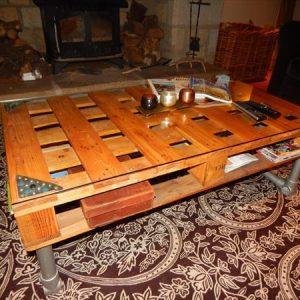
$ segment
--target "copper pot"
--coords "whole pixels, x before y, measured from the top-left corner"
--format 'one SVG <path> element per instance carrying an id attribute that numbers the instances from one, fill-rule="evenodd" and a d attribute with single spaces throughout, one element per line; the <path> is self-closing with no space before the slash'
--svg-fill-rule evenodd
<path id="1" fill-rule="evenodd" d="M 195 98 L 195 91 L 191 88 L 183 88 L 182 90 L 181 88 L 179 95 L 179 99 L 182 103 L 189 104 L 194 102 Z"/>

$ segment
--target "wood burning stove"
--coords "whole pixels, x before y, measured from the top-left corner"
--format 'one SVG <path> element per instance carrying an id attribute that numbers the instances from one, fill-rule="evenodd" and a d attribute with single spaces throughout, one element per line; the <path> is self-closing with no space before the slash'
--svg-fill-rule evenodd
<path id="1" fill-rule="evenodd" d="M 61 0 L 34 0 L 34 3 L 40 8 L 46 46 L 46 60 L 52 64 L 54 74 L 57 73 L 69 62 L 102 59 L 121 57 L 120 27 L 119 14 L 119 10 L 128 6 L 127 0 L 71 0 L 67 1 Z"/>

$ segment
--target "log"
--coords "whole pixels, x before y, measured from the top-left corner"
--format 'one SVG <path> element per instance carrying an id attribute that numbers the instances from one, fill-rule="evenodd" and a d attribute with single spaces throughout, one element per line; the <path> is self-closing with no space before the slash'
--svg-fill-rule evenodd
<path id="1" fill-rule="evenodd" d="M 147 32 L 146 31 L 146 36 L 150 38 L 161 39 L 164 37 L 164 33 L 162 29 L 158 27 L 154 28 L 149 28 Z"/>
<path id="2" fill-rule="evenodd" d="M 0 23 L 0 38 L 4 38 L 6 35 L 6 30 L 3 24 Z"/>
<path id="3" fill-rule="evenodd" d="M 144 53 L 142 48 L 133 47 L 129 47 L 125 49 L 124 50 L 124 56 L 125 60 L 126 60 L 132 64 L 137 65 L 142 64 L 144 59 Z"/>
<path id="4" fill-rule="evenodd" d="M 133 47 L 139 47 L 142 41 L 142 37 L 135 34 L 125 33 L 124 32 L 123 38 L 124 48 Z"/>
<path id="5" fill-rule="evenodd" d="M 143 23 L 136 21 L 132 20 L 128 20 L 128 31 L 131 33 L 135 34 L 139 36 L 143 36 L 145 33 L 145 28 L 143 24 Z"/>
<path id="6" fill-rule="evenodd" d="M 20 47 L 24 46 L 28 44 L 25 40 L 18 38 L 14 41 L 14 42 L 13 46 L 16 47 Z"/>
<path id="7" fill-rule="evenodd" d="M 21 25 L 19 21 L 15 21 L 7 22 L 0 20 L 0 38 L 7 38 L 10 40 L 16 40 L 18 37 L 18 33 L 21 29 Z"/>
<path id="8" fill-rule="evenodd" d="M 18 37 L 18 32 L 14 29 L 10 29 L 8 30 L 7 30 L 6 34 L 7 38 L 13 41 L 17 39 Z"/>
<path id="9" fill-rule="evenodd" d="M 143 19 L 143 24 L 146 29 L 152 28 L 156 28 L 159 27 L 158 21 L 158 17 L 155 15 L 148 15 L 150 16 L 145 16 L 144 21 Z"/>

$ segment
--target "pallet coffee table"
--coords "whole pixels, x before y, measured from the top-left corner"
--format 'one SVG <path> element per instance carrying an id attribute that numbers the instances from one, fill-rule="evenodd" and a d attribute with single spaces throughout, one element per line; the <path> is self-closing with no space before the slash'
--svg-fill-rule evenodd
<path id="1" fill-rule="evenodd" d="M 259 91 L 253 91 L 252 99 L 270 105 L 283 114 L 276 120 L 270 119 L 257 123 L 230 105 L 206 108 L 191 107 L 180 110 L 153 115 L 147 118 L 140 114 L 137 109 L 141 95 L 147 90 L 143 87 L 131 87 L 126 89 L 107 92 L 96 92 L 85 95 L 65 97 L 61 96 L 42 100 L 23 103 L 15 107 L 6 107 L 2 112 L 12 208 L 25 249 L 30 252 L 36 249 L 41 271 L 41 281 L 47 294 L 57 291 L 62 286 L 55 264 L 51 245 L 58 242 L 91 230 L 78 203 L 80 199 L 147 180 L 151 183 L 156 195 L 150 208 L 160 207 L 185 197 L 228 182 L 278 166 L 256 154 L 260 160 L 225 175 L 224 169 L 228 156 L 251 151 L 269 144 L 300 136 L 300 107 Z M 285 182 L 268 171 L 265 175 L 276 183 L 285 194 L 292 193 L 299 176 L 300 164 L 297 160 L 289 179 Z M 111 222 L 140 212 L 131 212 L 127 214 L 112 214 Z M 57 172 L 61 172 L 59 178 L 52 178 Z M 126 160 L 120 158 L 125 156 L 130 158 Z"/>

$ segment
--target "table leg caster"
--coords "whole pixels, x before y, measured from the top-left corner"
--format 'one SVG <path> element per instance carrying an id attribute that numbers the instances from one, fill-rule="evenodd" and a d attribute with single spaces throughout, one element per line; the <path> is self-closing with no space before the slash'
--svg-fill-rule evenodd
<path id="1" fill-rule="evenodd" d="M 44 292 L 46 296 L 59 292 L 62 288 L 63 287 L 63 283 L 59 275 L 55 262 L 52 246 L 50 245 L 36 250 L 37 258 L 39 263 L 40 269 L 40 281 L 43 287 Z"/>
<path id="2" fill-rule="evenodd" d="M 298 183 L 298 180 L 300 176 L 300 159 L 297 159 L 294 163 L 292 168 L 291 173 L 287 179 L 285 180 L 279 177 L 271 172 L 268 172 L 264 173 L 264 176 L 276 185 L 280 190 L 283 195 L 287 196 L 291 195 L 296 192 Z"/>

